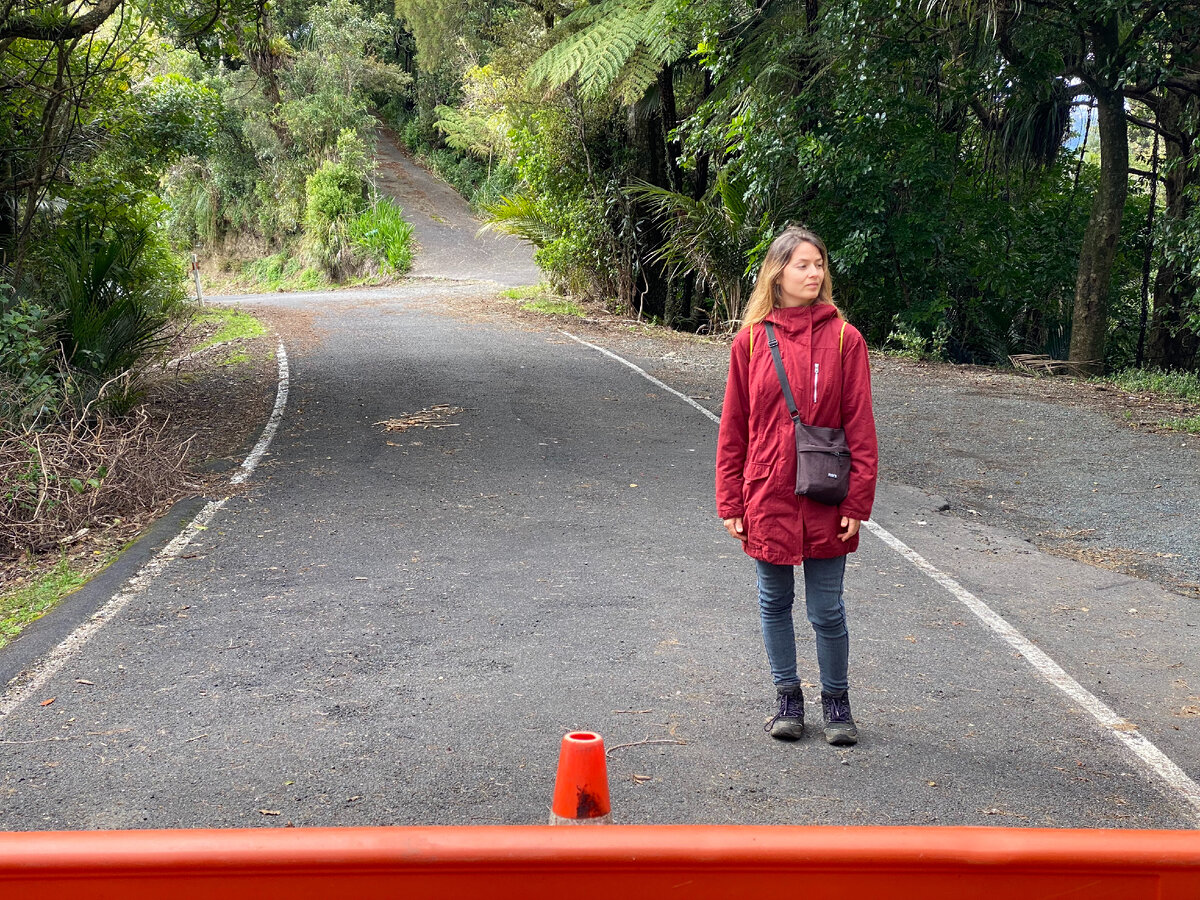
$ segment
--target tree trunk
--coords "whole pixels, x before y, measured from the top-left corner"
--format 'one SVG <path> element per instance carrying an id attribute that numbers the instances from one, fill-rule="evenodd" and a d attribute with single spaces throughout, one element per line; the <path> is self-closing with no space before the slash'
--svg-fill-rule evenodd
<path id="1" fill-rule="evenodd" d="M 1161 261 L 1154 285 L 1153 311 L 1146 351 L 1146 364 L 1166 369 L 1195 367 L 1200 339 L 1187 325 L 1186 307 L 1197 286 L 1172 260 L 1165 258 Z M 1198 103 L 1196 97 L 1166 90 L 1158 105 L 1159 122 L 1170 137 L 1165 140 L 1164 179 L 1164 221 L 1177 224 L 1185 222 L 1195 206 L 1189 195 L 1197 180 L 1194 157 L 1196 126 L 1187 124 L 1196 121 Z"/>
<path id="2" fill-rule="evenodd" d="M 1103 371 L 1108 318 L 1108 305 L 1111 280 L 1128 188 L 1128 129 L 1122 93 L 1106 88 L 1097 91 L 1097 101 L 1101 163 L 1100 182 L 1093 202 L 1080 253 L 1074 304 L 1069 358 L 1080 374 L 1098 374 Z"/>
<path id="3" fill-rule="evenodd" d="M 677 192 L 683 191 L 683 180 L 679 165 L 679 158 L 684 150 L 678 140 L 672 140 L 670 134 L 678 125 L 676 102 L 674 87 L 674 75 L 672 66 L 668 64 L 660 70 L 657 78 L 662 104 L 662 138 L 670 180 L 669 188 Z"/>
<path id="4" fill-rule="evenodd" d="M 640 202 L 634 201 L 632 209 L 635 223 L 634 241 L 638 244 L 634 251 L 639 263 L 640 275 L 637 289 L 640 296 L 639 306 L 644 315 L 668 319 L 679 314 L 676 308 L 668 309 L 670 282 L 662 263 L 653 261 L 648 257 L 664 243 L 661 230 L 654 218 Z M 635 156 L 640 168 L 635 174 L 643 180 L 660 187 L 670 187 L 665 143 L 662 138 L 664 125 L 660 113 L 655 113 L 644 119 L 635 115 L 628 115 L 629 145 L 637 150 Z"/>
<path id="5" fill-rule="evenodd" d="M 40 147 L 29 182 L 23 213 L 17 228 L 14 257 L 15 280 L 19 281 L 23 272 L 34 220 L 44 197 L 44 189 L 53 179 L 53 172 L 48 168 L 56 138 L 62 146 L 66 146 L 70 128 L 67 126 L 67 134 L 60 135 L 58 119 L 60 108 L 67 102 L 65 76 L 69 63 L 70 50 L 63 42 L 55 43 L 57 68 L 56 77 L 42 112 L 40 133 Z"/>

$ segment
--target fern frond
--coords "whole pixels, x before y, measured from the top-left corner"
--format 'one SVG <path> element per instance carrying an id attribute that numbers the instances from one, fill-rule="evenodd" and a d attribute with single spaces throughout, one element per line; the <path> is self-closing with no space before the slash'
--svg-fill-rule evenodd
<path id="1" fill-rule="evenodd" d="M 647 50 L 654 59 L 663 64 L 671 62 L 681 57 L 688 49 L 683 38 L 682 32 L 673 25 L 671 14 L 679 8 L 680 4 L 679 0 L 654 0 L 642 17 L 644 31 L 641 40 Z"/>
<path id="2" fill-rule="evenodd" d="M 679 8 L 681 0 L 605 0 L 599 3 L 582 7 L 567 17 L 551 35 L 552 46 L 530 67 L 527 77 L 532 88 L 544 85 L 554 90 L 577 76 L 583 96 L 594 99 L 611 91 L 629 105 L 639 100 L 656 77 L 661 67 L 677 60 L 687 52 L 687 44 L 670 15 Z"/>
<path id="3" fill-rule="evenodd" d="M 559 226 L 545 217 L 535 198 L 528 194 L 518 194 L 511 196 L 504 196 L 494 203 L 483 205 L 483 211 L 488 218 L 477 233 L 481 234 L 493 229 L 519 237 L 541 248 L 563 236 Z"/>
<path id="4" fill-rule="evenodd" d="M 722 169 L 718 174 L 714 188 L 716 193 L 720 198 L 723 206 L 732 225 L 739 229 L 747 223 L 748 207 L 746 202 L 747 186 L 743 180 L 734 180 L 730 178 L 728 169 Z"/>
<path id="5" fill-rule="evenodd" d="M 639 45 L 623 67 L 619 77 L 613 85 L 614 91 L 626 105 L 633 105 L 643 98 L 650 87 L 655 83 L 662 65 L 644 46 Z"/>
<path id="6" fill-rule="evenodd" d="M 584 95 L 594 98 L 601 96 L 609 86 L 615 82 L 628 59 L 637 49 L 642 30 L 636 16 L 627 9 L 588 30 L 584 45 L 587 50 L 579 70 L 580 83 Z"/>
<path id="7" fill-rule="evenodd" d="M 546 84 L 551 89 L 559 87 L 577 74 L 585 61 L 587 49 L 594 36 L 593 31 L 597 29 L 602 33 L 606 30 L 606 23 L 615 15 L 619 15 L 625 6 L 624 0 L 604 0 L 600 3 L 582 7 L 563 19 L 549 35 L 550 46 L 531 66 L 526 76 L 532 88 Z"/>

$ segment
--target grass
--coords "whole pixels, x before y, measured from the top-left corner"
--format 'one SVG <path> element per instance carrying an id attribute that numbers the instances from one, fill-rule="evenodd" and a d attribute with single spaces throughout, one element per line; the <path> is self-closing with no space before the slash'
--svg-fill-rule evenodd
<path id="1" fill-rule="evenodd" d="M 500 296 L 513 300 L 531 300 L 545 293 L 540 285 L 529 285 L 503 289 L 500 292 Z"/>
<path id="2" fill-rule="evenodd" d="M 194 314 L 193 321 L 198 324 L 220 323 L 214 334 L 193 349 L 198 350 L 224 342 L 243 339 L 254 339 L 267 333 L 267 329 L 259 320 L 240 310 L 221 307 L 206 307 Z"/>
<path id="3" fill-rule="evenodd" d="M 562 315 L 580 317 L 585 316 L 585 311 L 577 304 L 569 300 L 550 297 L 540 297 L 521 304 L 523 309 L 549 315 Z"/>
<path id="4" fill-rule="evenodd" d="M 23 627 L 38 618 L 69 594 L 84 584 L 93 573 L 86 574 L 73 567 L 70 560 L 64 556 L 52 569 L 24 586 L 0 596 L 0 649 L 14 639 Z"/>
<path id="5" fill-rule="evenodd" d="M 329 281 L 325 275 L 318 267 L 310 265 L 300 258 L 291 256 L 286 250 L 264 258 L 247 262 L 242 266 L 238 280 L 248 286 L 256 287 L 268 291 L 296 291 L 315 290 L 329 286 Z"/>
<path id="6" fill-rule="evenodd" d="M 1200 435 L 1200 415 L 1189 417 L 1172 417 L 1162 421 L 1161 425 L 1172 430 L 1193 434 Z"/>
<path id="7" fill-rule="evenodd" d="M 244 351 L 239 350 L 231 353 L 217 364 L 224 366 L 235 366 L 251 362 L 251 358 L 249 354 Z"/>
<path id="8" fill-rule="evenodd" d="M 560 315 L 582 317 L 586 315 L 585 310 L 573 301 L 553 295 L 544 284 L 508 288 L 500 291 L 500 296 L 516 301 L 521 301 L 521 309 L 548 315 Z"/>
<path id="9" fill-rule="evenodd" d="M 412 266 L 415 247 L 414 229 L 404 218 L 401 207 L 391 199 L 382 198 L 372 207 L 347 224 L 346 233 L 351 245 L 361 254 L 377 261 L 382 270 L 402 274 L 408 272 Z"/>
<path id="10" fill-rule="evenodd" d="M 1139 369 L 1131 368 L 1097 379 L 1130 393 L 1152 393 L 1162 396 L 1200 402 L 1200 373 L 1175 371 L 1167 372 L 1157 369 Z"/>

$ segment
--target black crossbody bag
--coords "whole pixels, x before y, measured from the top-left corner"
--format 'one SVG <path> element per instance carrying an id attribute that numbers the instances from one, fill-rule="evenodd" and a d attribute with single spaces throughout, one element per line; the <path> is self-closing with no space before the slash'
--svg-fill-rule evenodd
<path id="1" fill-rule="evenodd" d="M 836 505 L 842 502 L 848 494 L 851 457 L 844 428 L 827 428 L 804 424 L 801 420 L 781 359 L 778 342 L 772 323 L 764 321 L 770 349 L 775 367 L 794 427 L 797 456 L 797 464 L 795 493 L 827 505 Z"/>

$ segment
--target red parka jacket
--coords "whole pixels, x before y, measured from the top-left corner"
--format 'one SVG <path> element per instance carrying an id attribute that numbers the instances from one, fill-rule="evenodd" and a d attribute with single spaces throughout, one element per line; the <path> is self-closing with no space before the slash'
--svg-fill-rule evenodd
<path id="1" fill-rule="evenodd" d="M 717 511 L 722 519 L 743 517 L 747 538 L 743 548 L 753 558 L 780 565 L 798 565 L 805 558 L 831 558 L 857 550 L 858 535 L 843 543 L 838 537 L 842 515 L 864 521 L 870 517 L 877 481 L 878 451 L 871 396 L 868 354 L 864 338 L 852 325 L 843 326 L 833 304 L 819 303 L 804 307 L 776 308 L 768 318 L 774 324 L 787 377 L 804 424 L 844 428 L 852 457 L 848 495 L 839 507 L 823 504 L 795 494 L 796 460 L 794 429 L 778 379 L 763 324 L 754 324 L 751 356 L 751 329 L 743 329 L 734 339 L 719 431 L 716 470 Z"/>

